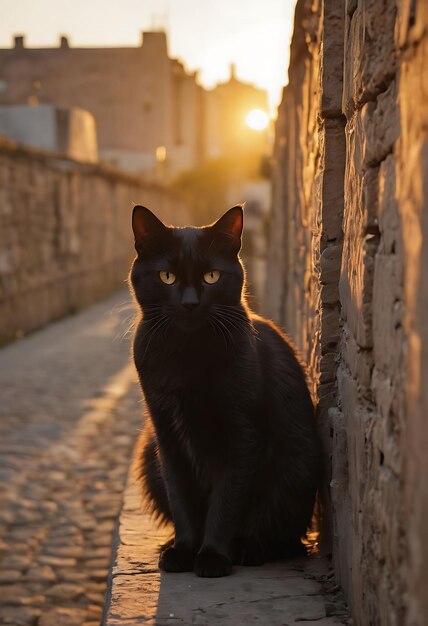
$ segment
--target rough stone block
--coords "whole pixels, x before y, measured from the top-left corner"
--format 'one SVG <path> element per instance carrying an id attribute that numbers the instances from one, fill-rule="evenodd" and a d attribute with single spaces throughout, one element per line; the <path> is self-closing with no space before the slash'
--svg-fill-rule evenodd
<path id="1" fill-rule="evenodd" d="M 340 335 L 340 316 L 338 308 L 331 308 L 323 307 L 320 314 L 321 322 L 321 355 L 330 352 L 335 351 Z"/>
<path id="2" fill-rule="evenodd" d="M 362 200 L 364 215 L 363 224 L 364 234 L 376 234 L 378 229 L 378 184 L 379 167 L 369 167 L 364 173 L 362 180 Z"/>
<path id="3" fill-rule="evenodd" d="M 336 361 L 337 357 L 335 352 L 330 352 L 332 353 L 325 354 L 321 357 L 320 366 L 320 384 L 332 382 L 336 379 Z"/>
<path id="4" fill-rule="evenodd" d="M 400 264 L 396 255 L 386 255 L 378 253 L 375 258 L 373 304 L 373 327 L 374 353 L 376 368 L 392 374 L 399 355 L 396 354 L 396 345 L 394 338 L 396 331 L 400 329 L 401 323 L 396 317 L 395 302 L 402 300 L 402 278 L 400 270 Z"/>
<path id="5" fill-rule="evenodd" d="M 372 99 L 384 89 L 394 75 L 396 68 L 396 51 L 394 43 L 394 31 L 396 10 L 388 0 L 359 0 L 355 11 L 347 15 L 345 29 L 344 83 L 342 107 L 349 118 L 355 108 Z"/>
<path id="6" fill-rule="evenodd" d="M 324 0 L 323 5 L 323 18 L 322 52 L 320 59 L 321 66 L 320 70 L 321 80 L 321 115 L 325 117 L 336 117 L 341 116 L 341 100 L 343 73 L 343 49 L 345 14 L 343 3 L 332 0 Z"/>
<path id="7" fill-rule="evenodd" d="M 395 142 L 399 136 L 400 126 L 396 96 L 396 84 L 393 80 L 386 91 L 378 95 L 376 102 L 369 102 L 363 106 L 361 112 L 364 137 L 364 161 L 365 167 L 378 165 L 392 150 Z"/>
<path id="8" fill-rule="evenodd" d="M 371 301 L 374 261 L 370 243 L 361 239 L 352 239 L 352 233 L 347 236 L 348 244 L 345 240 L 344 257 L 342 261 L 342 271 L 339 283 L 339 290 L 342 307 L 342 315 L 349 325 L 356 338 L 358 344 L 364 348 L 371 348 L 373 343 L 372 334 L 372 305 Z"/>
<path id="9" fill-rule="evenodd" d="M 335 284 L 337 285 L 340 274 L 342 250 L 342 243 L 337 245 L 330 245 L 324 249 L 320 257 L 320 272 L 319 279 L 321 284 Z"/>
<path id="10" fill-rule="evenodd" d="M 420 42 L 428 29 L 428 14 L 424 0 L 414 1 L 416 0 L 401 0 L 398 4 L 397 8 L 398 12 L 397 17 L 397 27 L 395 30 L 395 40 L 397 48 L 405 49 L 409 46 Z"/>
<path id="11" fill-rule="evenodd" d="M 379 228 L 382 236 L 381 241 L 381 251 L 386 254 L 396 253 L 401 256 L 403 247 L 401 239 L 402 235 L 398 204 L 396 196 L 396 163 L 395 159 L 392 155 L 388 155 L 381 165 L 379 171 L 379 183 L 378 187 L 379 193 L 379 199 L 378 203 L 379 209 Z"/>
<path id="12" fill-rule="evenodd" d="M 345 125 L 345 120 L 341 116 L 339 119 L 325 120 L 324 127 L 324 167 L 322 171 L 322 184 L 321 227 L 323 234 L 327 240 L 333 240 L 340 241 L 342 237 L 343 205 L 344 205 L 343 194 L 343 179 L 345 168 L 345 160 L 346 156 L 344 131 Z"/>

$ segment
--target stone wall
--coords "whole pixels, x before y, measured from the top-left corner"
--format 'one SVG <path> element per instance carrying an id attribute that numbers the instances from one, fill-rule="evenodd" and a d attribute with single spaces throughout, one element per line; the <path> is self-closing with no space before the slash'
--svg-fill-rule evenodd
<path id="1" fill-rule="evenodd" d="M 133 243 L 131 229 L 131 211 L 135 202 L 151 207 L 162 219 L 179 224 L 187 223 L 189 216 L 181 200 L 161 187 L 144 183 L 138 178 L 110 168 L 79 163 L 51 153 L 25 149 L 0 138 L 0 344 L 98 300 L 124 283 L 133 254 Z"/>
<path id="2" fill-rule="evenodd" d="M 335 90 L 342 80 L 343 34 L 344 26 L 340 3 L 331 2 L 321 13 L 321 7 L 310 2 L 298 2 L 296 9 L 295 27 L 291 48 L 289 85 L 285 89 L 277 121 L 273 189 L 273 210 L 269 248 L 268 275 L 274 278 L 268 282 L 267 313 L 283 324 L 298 346 L 309 366 L 313 396 L 317 399 L 319 418 L 328 463 L 332 452 L 330 407 L 336 406 L 336 369 L 339 334 L 340 307 L 338 285 L 343 238 L 341 225 L 343 216 L 343 179 L 345 164 L 344 118 L 341 111 L 341 92 Z M 324 493 L 324 536 L 329 534 L 332 524 L 328 493 Z"/>
<path id="3" fill-rule="evenodd" d="M 284 325 L 307 359 L 326 455 L 324 502 L 324 543 L 332 548 L 336 572 L 352 606 L 356 624 L 417 625 L 428 623 L 428 533 L 425 521 L 428 517 L 428 391 L 423 382 L 428 380 L 428 281 L 423 272 L 428 266 L 428 86 L 428 10 L 425 0 L 299 0 L 297 4 L 289 76 L 277 122 L 267 304 L 268 313 Z"/>

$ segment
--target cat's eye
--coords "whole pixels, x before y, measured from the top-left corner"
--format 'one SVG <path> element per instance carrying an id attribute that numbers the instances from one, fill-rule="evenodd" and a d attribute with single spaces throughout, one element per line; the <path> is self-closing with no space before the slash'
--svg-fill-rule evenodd
<path id="1" fill-rule="evenodd" d="M 168 285 L 170 285 L 174 284 L 176 280 L 176 275 L 169 271 L 160 271 L 159 274 L 160 278 L 162 282 Z"/>
<path id="2" fill-rule="evenodd" d="M 211 271 L 204 274 L 204 281 L 208 284 L 212 284 L 217 283 L 220 277 L 220 271 L 216 270 Z"/>

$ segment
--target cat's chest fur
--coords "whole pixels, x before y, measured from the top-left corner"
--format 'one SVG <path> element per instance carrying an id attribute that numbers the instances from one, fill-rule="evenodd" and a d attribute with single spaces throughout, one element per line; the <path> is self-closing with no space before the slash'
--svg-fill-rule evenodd
<path id="1" fill-rule="evenodd" d="M 135 359 L 146 401 L 161 444 L 163 435 L 169 446 L 172 440 L 193 463 L 197 459 L 207 466 L 220 466 L 226 462 L 236 446 L 243 414 L 250 425 L 254 420 L 254 413 L 257 404 L 258 386 L 257 368 L 254 363 L 256 356 L 249 345 L 239 357 L 228 352 L 212 353 L 208 346 L 200 345 L 197 351 L 171 352 L 159 346 L 151 352 L 147 352 L 144 359 Z M 240 368 L 236 367 L 235 358 L 240 359 Z"/>

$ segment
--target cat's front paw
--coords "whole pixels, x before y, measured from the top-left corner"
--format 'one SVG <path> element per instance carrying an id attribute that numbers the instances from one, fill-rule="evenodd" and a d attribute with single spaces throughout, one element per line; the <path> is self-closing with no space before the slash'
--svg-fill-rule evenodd
<path id="1" fill-rule="evenodd" d="M 165 548 L 161 553 L 159 561 L 159 568 L 166 572 L 184 572 L 193 571 L 194 568 L 195 554 L 194 550 L 181 546 L 177 547 L 167 544 Z"/>
<path id="2" fill-rule="evenodd" d="M 197 554 L 194 566 L 194 572 L 201 577 L 220 577 L 230 575 L 232 572 L 232 563 L 228 556 L 219 553 L 213 548 L 204 548 Z"/>

